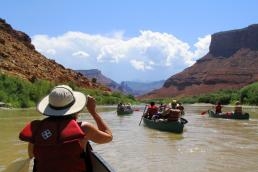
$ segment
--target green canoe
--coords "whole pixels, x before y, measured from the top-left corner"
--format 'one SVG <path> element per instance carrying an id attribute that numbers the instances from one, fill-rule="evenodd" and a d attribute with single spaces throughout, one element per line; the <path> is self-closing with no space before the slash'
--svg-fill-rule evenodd
<path id="1" fill-rule="evenodd" d="M 151 120 L 144 117 L 143 116 L 143 121 L 146 126 L 150 128 L 155 129 L 162 131 L 166 131 L 176 133 L 181 133 L 183 132 L 184 124 L 188 122 L 184 121 L 186 122 L 182 121 L 165 121 L 157 119 L 155 120 Z"/>
<path id="2" fill-rule="evenodd" d="M 117 115 L 129 115 L 133 113 L 133 109 L 131 107 L 127 107 L 125 108 L 117 108 Z"/>
<path id="3" fill-rule="evenodd" d="M 225 113 L 216 113 L 212 110 L 208 110 L 208 113 L 210 117 L 217 118 L 232 119 L 247 120 L 249 119 L 249 114 L 247 113 L 240 114 L 236 114 L 231 112 Z"/>

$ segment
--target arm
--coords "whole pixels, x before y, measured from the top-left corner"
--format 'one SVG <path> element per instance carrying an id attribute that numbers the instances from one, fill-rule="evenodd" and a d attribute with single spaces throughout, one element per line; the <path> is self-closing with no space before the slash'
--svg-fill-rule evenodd
<path id="1" fill-rule="evenodd" d="M 107 125 L 103 120 L 100 115 L 96 112 L 96 102 L 94 98 L 90 96 L 86 97 L 88 98 L 87 105 L 86 105 L 89 112 L 91 114 L 95 121 L 97 125 L 97 127 L 87 122 L 83 122 L 82 124 L 82 128 L 86 133 L 85 139 L 90 140 L 97 143 L 106 143 L 112 141 L 113 138 L 112 133 L 108 126 Z"/>
<path id="2" fill-rule="evenodd" d="M 31 160 L 34 156 L 33 151 L 34 145 L 32 143 L 28 143 L 28 155 Z"/>
<path id="3" fill-rule="evenodd" d="M 170 108 L 168 108 L 164 109 L 164 111 L 160 114 L 164 117 L 166 117 L 170 112 Z"/>
<path id="4" fill-rule="evenodd" d="M 149 108 L 147 106 L 147 110 L 144 112 L 143 116 L 146 117 L 148 116 L 149 112 Z"/>

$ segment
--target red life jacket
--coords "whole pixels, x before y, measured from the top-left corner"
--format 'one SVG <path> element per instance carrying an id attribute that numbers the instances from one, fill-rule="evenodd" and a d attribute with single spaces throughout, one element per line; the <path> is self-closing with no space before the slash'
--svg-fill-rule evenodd
<path id="1" fill-rule="evenodd" d="M 216 105 L 215 110 L 216 113 L 222 113 L 222 106 L 220 105 Z"/>
<path id="2" fill-rule="evenodd" d="M 151 118 L 152 116 L 157 114 L 158 112 L 158 107 L 154 105 L 155 106 L 150 106 L 149 104 L 147 112 L 149 116 L 150 114 Z"/>
<path id="3" fill-rule="evenodd" d="M 82 172 L 86 171 L 85 161 L 83 155 L 83 149 L 80 143 L 80 139 L 86 135 L 75 120 L 70 118 L 69 119 L 47 118 L 43 120 L 37 120 L 33 121 L 24 128 L 21 132 L 19 136 L 21 140 L 30 142 L 34 144 L 33 152 L 36 160 L 35 166 L 37 172 Z"/>

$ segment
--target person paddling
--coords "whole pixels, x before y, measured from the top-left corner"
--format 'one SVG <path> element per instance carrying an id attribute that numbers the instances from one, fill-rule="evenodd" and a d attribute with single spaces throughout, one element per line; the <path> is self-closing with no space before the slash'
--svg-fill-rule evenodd
<path id="1" fill-rule="evenodd" d="M 158 107 L 154 104 L 156 103 L 152 101 L 151 103 L 150 101 L 150 104 L 147 109 L 146 113 L 144 115 L 146 118 L 151 119 L 154 117 L 156 118 L 156 116 L 158 113 Z"/>
<path id="2" fill-rule="evenodd" d="M 38 111 L 47 117 L 42 120 L 35 120 L 26 125 L 24 129 L 20 132 L 19 137 L 22 141 L 29 142 L 28 149 L 29 158 L 34 158 L 34 171 L 47 172 L 53 171 L 56 172 L 85 172 L 88 168 L 85 162 L 84 153 L 84 149 L 89 140 L 100 144 L 112 141 L 113 136 L 111 131 L 100 115 L 96 111 L 96 102 L 94 98 L 90 96 L 85 96 L 82 92 L 73 91 L 68 85 L 58 85 L 46 96 L 38 103 L 37 108 Z M 97 126 L 85 121 L 81 122 L 77 122 L 78 115 L 83 109 L 86 105 L 88 111 L 94 119 L 97 125 Z"/>
<path id="3" fill-rule="evenodd" d="M 184 109 L 184 107 L 181 102 L 179 102 L 176 107 L 176 108 L 180 110 L 180 112 L 181 116 L 185 114 Z"/>
<path id="4" fill-rule="evenodd" d="M 222 113 L 222 106 L 220 101 L 218 101 L 215 107 L 215 113 L 218 114 Z"/>
<path id="5" fill-rule="evenodd" d="M 172 100 L 171 105 L 171 107 L 165 110 L 162 115 L 163 117 L 164 118 L 168 120 L 169 121 L 178 121 L 178 120 L 180 117 L 181 112 L 180 110 L 176 108 L 177 102 L 176 100 Z"/>
<path id="6" fill-rule="evenodd" d="M 235 114 L 242 115 L 242 106 L 240 102 L 238 101 L 235 102 L 234 112 Z"/>

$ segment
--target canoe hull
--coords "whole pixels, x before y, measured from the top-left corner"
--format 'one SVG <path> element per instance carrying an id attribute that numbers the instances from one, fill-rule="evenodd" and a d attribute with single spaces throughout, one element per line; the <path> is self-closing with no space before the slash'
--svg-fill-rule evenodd
<path id="1" fill-rule="evenodd" d="M 94 172 L 115 172 L 115 170 L 100 156 L 95 150 L 94 152 L 90 144 L 91 143 L 87 143 L 86 154 L 86 165 L 89 167 L 89 171 Z"/>
<path id="2" fill-rule="evenodd" d="M 143 118 L 143 121 L 146 126 L 153 129 L 157 129 L 157 130 L 170 132 L 177 133 L 181 133 L 183 132 L 184 124 L 180 123 L 182 122 L 177 121 L 173 122 L 175 121 L 166 121 L 152 120 L 145 118 Z"/>
<path id="3" fill-rule="evenodd" d="M 123 110 L 121 109 L 117 109 L 117 115 L 129 115 L 133 113 L 133 109 L 127 109 Z"/>
<path id="4" fill-rule="evenodd" d="M 250 119 L 249 118 L 249 114 L 247 113 L 241 114 L 227 113 L 223 113 L 217 114 L 212 110 L 208 110 L 209 116 L 214 118 L 218 118 L 231 119 L 246 120 Z"/>
<path id="5" fill-rule="evenodd" d="M 93 151 L 91 153 L 91 162 L 93 167 L 92 168 L 92 172 L 115 172 L 114 168 L 113 170 L 112 168 L 97 152 Z"/>

